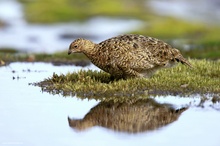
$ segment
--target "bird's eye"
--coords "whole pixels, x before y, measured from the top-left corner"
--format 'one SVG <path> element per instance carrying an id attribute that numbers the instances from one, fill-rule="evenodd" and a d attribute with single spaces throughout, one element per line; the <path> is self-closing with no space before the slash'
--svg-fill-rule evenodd
<path id="1" fill-rule="evenodd" d="M 74 48 L 77 48 L 79 46 L 75 45 Z"/>

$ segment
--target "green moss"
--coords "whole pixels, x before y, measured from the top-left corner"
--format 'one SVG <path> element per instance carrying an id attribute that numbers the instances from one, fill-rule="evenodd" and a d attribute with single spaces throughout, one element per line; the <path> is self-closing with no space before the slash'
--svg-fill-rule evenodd
<path id="1" fill-rule="evenodd" d="M 0 51 L 0 60 L 2 60 L 9 63 L 12 62 L 18 62 L 16 61 L 23 62 L 51 62 L 55 64 L 55 65 L 72 64 L 83 66 L 85 66 L 90 64 L 90 62 L 85 55 L 81 54 L 79 54 L 67 55 L 67 52 L 59 52 L 51 54 L 29 54 L 18 52 L 14 50 L 3 49 L 1 50 Z"/>
<path id="2" fill-rule="evenodd" d="M 218 43 L 219 46 L 220 44 L 220 38 L 219 40 L 220 29 L 219 25 L 215 25 L 211 26 L 208 26 L 207 30 L 205 34 L 201 36 L 201 40 L 200 38 L 199 43 L 208 45 L 210 44 L 212 45 Z"/>
<path id="3" fill-rule="evenodd" d="M 184 56 L 186 56 L 192 58 L 196 58 L 200 59 L 204 58 L 215 59 L 219 59 L 220 53 L 220 42 L 219 37 L 220 31 L 220 27 L 214 25 L 211 27 L 204 24 L 194 23 L 176 19 L 174 18 L 166 17 L 164 18 L 152 19 L 146 26 L 132 33 L 142 34 L 146 36 L 150 36 L 162 39 L 163 40 L 168 43 L 177 48 L 180 49 Z M 186 40 L 181 43 L 177 45 L 178 44 L 171 44 L 175 41 L 172 40 Z M 189 44 L 190 48 L 191 49 L 185 51 L 184 46 Z"/>
<path id="4" fill-rule="evenodd" d="M 195 68 L 191 69 L 181 64 L 173 68 L 168 69 L 164 69 L 155 74 L 152 78 L 148 79 L 143 78 L 139 78 L 124 80 L 120 80 L 116 81 L 110 79 L 110 75 L 104 72 L 92 71 L 82 71 L 71 73 L 58 75 L 54 72 L 53 76 L 41 82 L 34 84 L 42 87 L 43 91 L 49 92 L 55 94 L 60 93 L 65 96 L 68 95 L 76 95 L 81 98 L 89 98 L 103 100 L 120 100 L 114 97 L 120 97 L 120 99 L 126 99 L 128 100 L 134 97 L 156 95 L 180 95 L 205 94 L 220 94 L 220 61 L 194 60 L 189 60 Z"/>
<path id="5" fill-rule="evenodd" d="M 67 55 L 67 51 L 63 52 L 58 52 L 51 54 L 44 54 L 46 53 L 39 54 L 35 54 L 36 58 L 37 61 L 41 61 L 41 60 L 45 61 L 56 60 L 66 62 L 64 61 L 73 60 L 84 60 L 88 58 L 84 55 L 82 54 L 77 54 Z"/>
<path id="6" fill-rule="evenodd" d="M 188 56 L 188 57 L 201 59 L 205 58 L 214 60 L 218 60 L 220 57 L 220 44 L 218 45 L 214 45 L 214 44 L 212 45 L 208 45 L 198 46 L 197 48 L 189 50 L 185 51 L 187 50 L 183 50 L 181 51 L 183 55 L 184 56 Z"/>
<path id="7" fill-rule="evenodd" d="M 141 34 L 143 34 L 147 36 L 150 36 L 162 38 L 179 38 L 190 37 L 194 37 L 194 38 L 206 32 L 207 30 L 206 26 L 202 24 L 189 22 L 183 20 L 177 19 L 170 17 L 157 17 L 157 20 L 156 18 L 151 20 L 146 26 L 142 28 L 138 31 L 136 31 L 136 33 Z"/>
<path id="8" fill-rule="evenodd" d="M 84 20 L 94 16 L 127 16 L 131 17 L 132 16 L 137 16 L 141 15 L 142 12 L 145 11 L 143 7 L 141 10 L 141 7 L 144 2 L 143 0 L 139 0 L 139 2 L 135 2 L 131 0 L 113 0 L 109 1 L 97 0 L 89 1 L 91 0 L 84 0 L 80 1 L 76 0 L 42 0 L 34 1 L 20 0 L 24 5 L 25 7 L 26 17 L 29 22 L 40 23 L 45 23 L 62 22 L 78 20 Z"/>
<path id="9" fill-rule="evenodd" d="M 0 51 L 0 53 L 10 53 L 11 54 L 18 53 L 18 51 L 14 49 L 8 48 L 1 48 Z"/>

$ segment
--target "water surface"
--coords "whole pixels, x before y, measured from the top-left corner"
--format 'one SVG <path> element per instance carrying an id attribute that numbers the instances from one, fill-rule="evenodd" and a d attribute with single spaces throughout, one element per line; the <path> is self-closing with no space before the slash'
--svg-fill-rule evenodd
<path id="1" fill-rule="evenodd" d="M 196 145 L 205 146 L 209 145 L 214 146 L 219 146 L 220 142 L 219 129 L 220 131 L 219 119 L 220 121 L 219 103 L 215 104 L 213 109 L 213 105 L 211 102 L 207 102 L 203 107 L 198 107 L 199 101 L 199 96 L 192 98 L 181 98 L 173 96 L 163 97 L 155 97 L 156 101 L 160 103 L 167 103 L 171 104 L 173 108 L 177 109 L 182 107 L 189 106 L 189 108 L 181 114 L 177 120 L 158 129 L 138 133 L 118 132 L 106 127 L 94 126 L 86 130 L 79 131 L 69 126 L 68 117 L 78 119 L 82 119 L 91 109 L 99 104 L 99 101 L 91 100 L 81 100 L 75 97 L 69 97 L 65 98 L 60 95 L 53 95 L 46 93 L 42 93 L 39 87 L 28 85 L 30 83 L 37 82 L 49 77 L 55 72 L 58 74 L 76 71 L 83 68 L 79 67 L 69 66 L 54 66 L 48 63 L 12 63 L 8 66 L 0 67 L 0 82 L 1 80 L 0 92 L 0 145 L 20 145 L 24 146 L 37 145 L 52 145 L 56 146 L 65 145 L 65 146 L 72 145 L 129 145 L 127 146 L 136 145 L 167 145 L 174 146 L 178 145 L 182 146 L 191 145 Z M 82 69 L 98 69 L 93 66 L 89 66 Z"/>
<path id="2" fill-rule="evenodd" d="M 220 2 L 217 0 L 192 0 L 194 1 L 186 0 L 165 0 L 167 1 L 161 0 L 150 0 L 146 1 L 147 6 L 148 4 L 152 9 L 153 11 L 160 15 L 165 16 L 170 16 L 189 21 L 194 22 L 201 22 L 207 24 L 214 24 L 218 25 L 220 22 Z"/>

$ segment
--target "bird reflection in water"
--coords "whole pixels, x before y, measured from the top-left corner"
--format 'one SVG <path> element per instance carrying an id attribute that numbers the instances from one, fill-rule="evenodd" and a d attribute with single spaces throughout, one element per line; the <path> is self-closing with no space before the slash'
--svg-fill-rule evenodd
<path id="1" fill-rule="evenodd" d="M 99 126 L 114 130 L 115 131 L 132 133 L 136 133 L 143 132 L 156 129 L 166 125 L 173 122 L 177 120 L 181 113 L 188 109 L 184 107 L 180 109 L 176 109 L 170 104 L 161 104 L 157 102 L 151 98 L 146 99 L 140 99 L 134 102 L 130 103 L 126 102 L 120 103 L 114 103 L 113 101 L 105 102 L 101 102 L 96 106 L 91 109 L 84 117 L 83 119 L 72 119 L 68 117 L 69 126 L 76 130 L 81 131 L 90 128 L 94 126 Z"/>

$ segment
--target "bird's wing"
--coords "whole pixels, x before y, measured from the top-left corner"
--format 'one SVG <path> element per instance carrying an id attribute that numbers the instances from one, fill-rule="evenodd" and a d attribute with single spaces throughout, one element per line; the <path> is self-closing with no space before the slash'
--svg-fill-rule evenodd
<path id="1" fill-rule="evenodd" d="M 149 51 L 150 52 L 151 52 L 153 58 L 157 60 L 157 61 L 161 63 L 174 59 L 174 57 L 175 57 L 173 52 L 174 50 L 174 48 L 168 44 L 162 41 L 155 38 L 147 37 L 143 37 L 145 38 L 141 38 L 143 39 L 138 41 L 138 42 L 144 49 L 145 50 Z"/>
<path id="2" fill-rule="evenodd" d="M 119 36 L 111 38 L 105 41 L 100 43 L 100 45 L 105 44 L 108 49 L 108 53 L 111 57 L 112 64 L 116 64 L 118 67 L 125 68 L 131 68 L 138 71 L 150 69 L 155 67 L 164 65 L 166 63 L 174 58 L 172 51 L 172 47 L 169 45 L 155 38 L 147 37 L 140 35 L 121 35 L 123 36 Z"/>
<path id="3" fill-rule="evenodd" d="M 125 40 L 127 41 L 121 41 L 121 48 L 125 48 L 120 51 L 123 51 L 123 57 L 119 59 L 119 63 L 121 62 L 125 62 L 121 65 L 127 64 L 131 68 L 137 71 L 146 70 L 160 66 L 161 66 L 165 65 L 168 61 L 172 60 L 174 57 L 172 53 L 171 46 L 163 42 L 153 38 L 145 37 L 138 37 L 138 39 L 132 39 L 131 41 Z"/>
<path id="4" fill-rule="evenodd" d="M 124 69 L 129 68 L 133 69 L 137 71 L 147 70 L 148 69 L 153 68 L 159 64 L 159 63 L 155 58 L 151 57 L 152 55 L 152 53 L 151 52 L 147 50 L 143 51 L 142 49 L 136 49 L 129 44 L 126 43 L 124 44 L 123 45 L 121 41 L 121 44 L 117 46 L 114 46 L 115 50 L 110 52 L 109 53 L 111 57 L 111 64 L 115 64 L 118 68 L 122 68 Z"/>
<path id="5" fill-rule="evenodd" d="M 143 46 L 145 46 L 146 50 L 150 51 L 153 55 L 153 57 L 160 63 L 157 65 L 163 65 L 170 61 L 173 62 L 180 62 L 185 65 L 187 65 L 192 68 L 192 66 L 182 55 L 179 50 L 174 48 L 170 45 L 162 41 L 155 38 L 147 37 L 145 37 L 145 41 L 139 41 L 139 43 Z"/>

